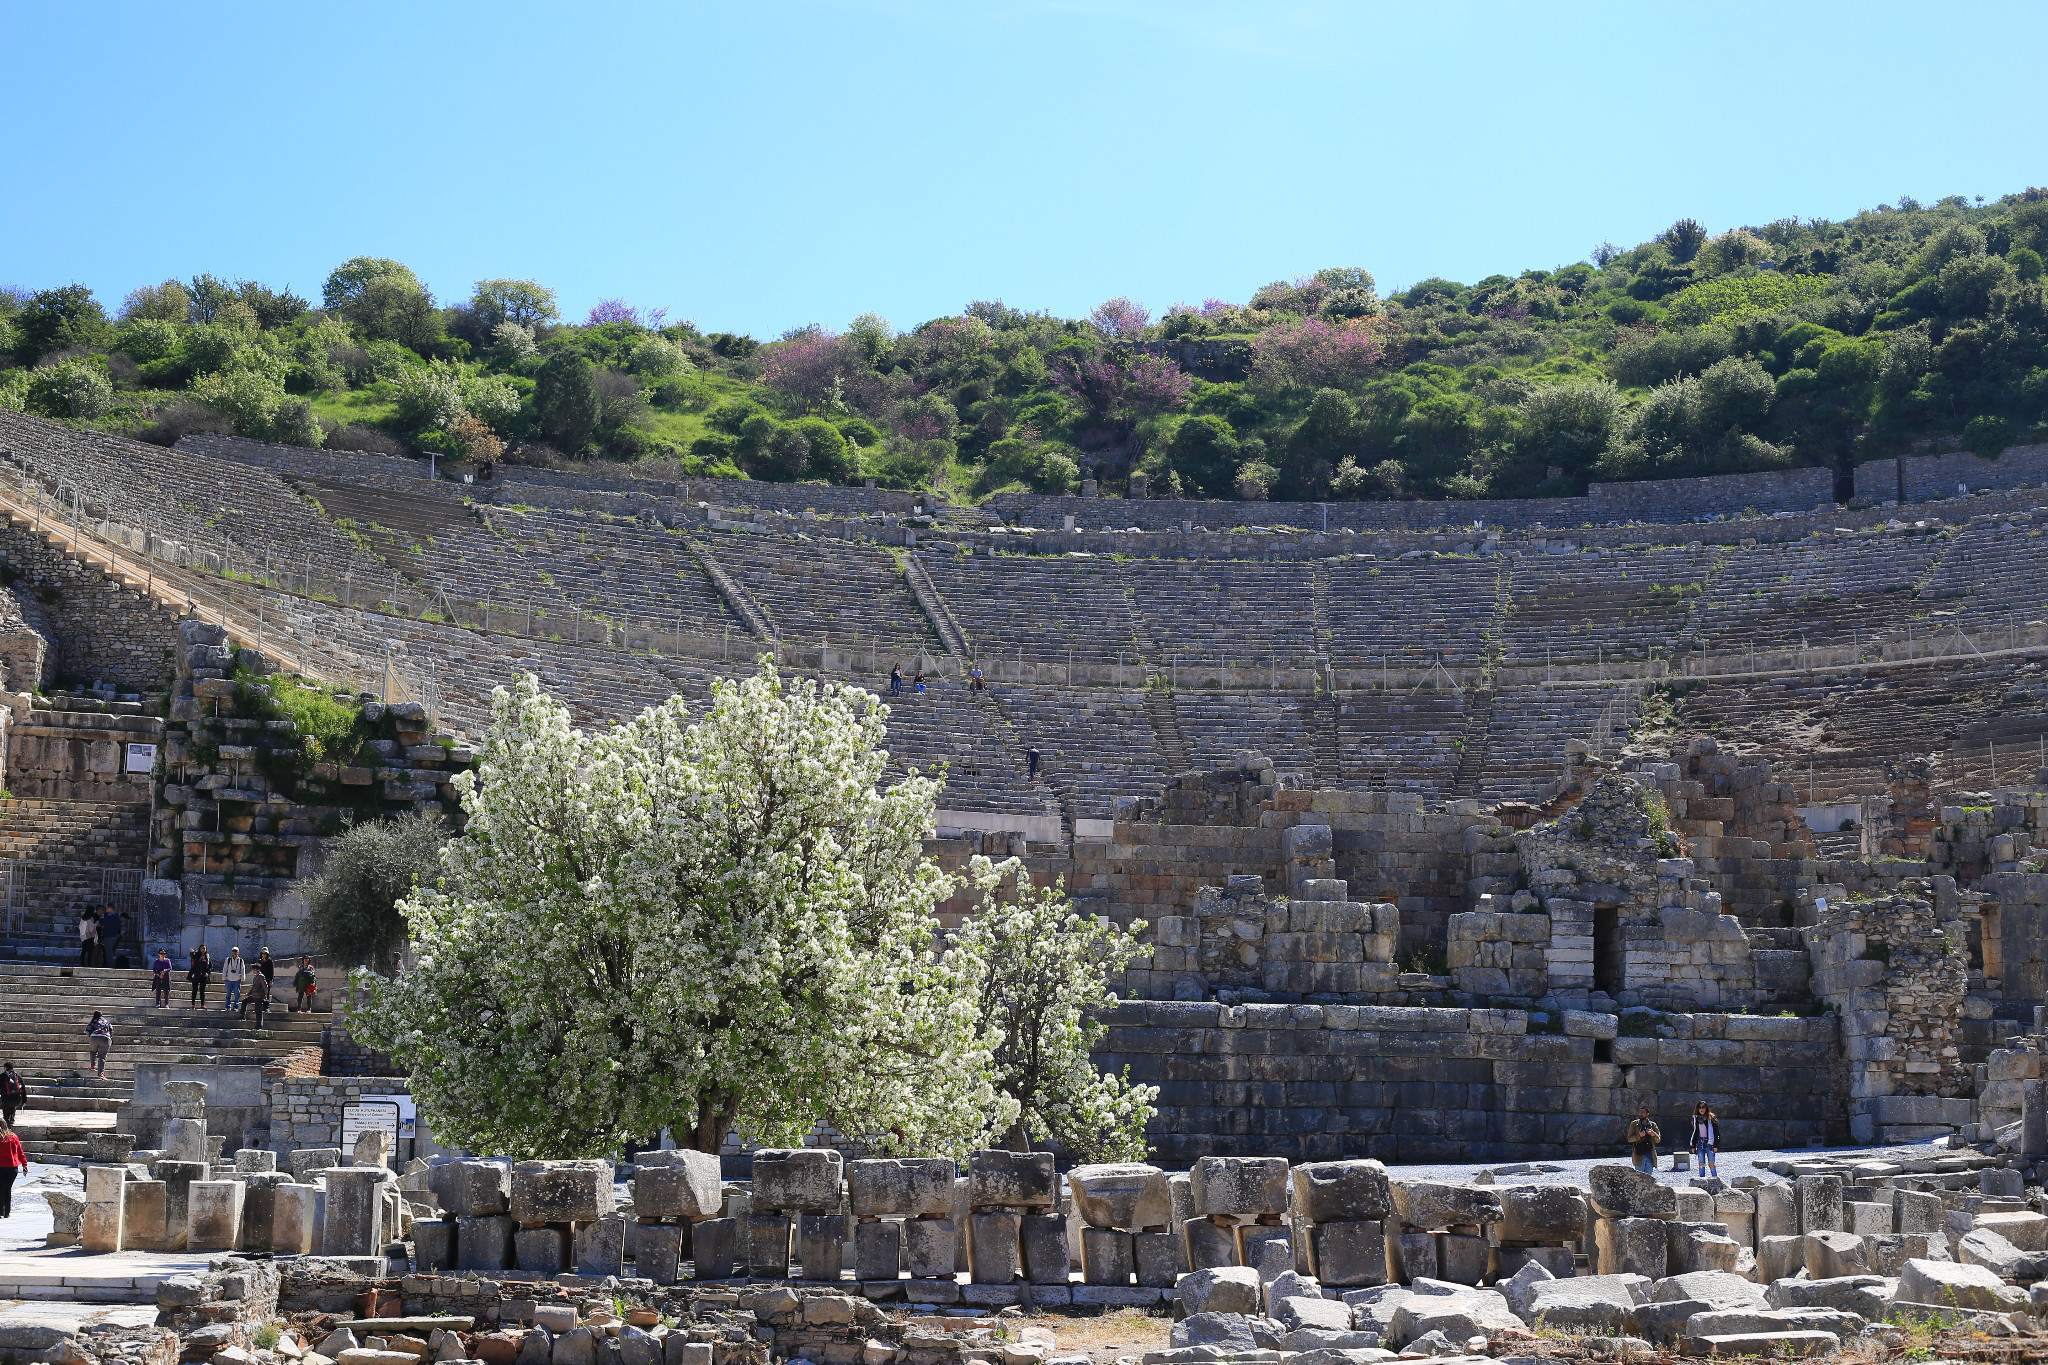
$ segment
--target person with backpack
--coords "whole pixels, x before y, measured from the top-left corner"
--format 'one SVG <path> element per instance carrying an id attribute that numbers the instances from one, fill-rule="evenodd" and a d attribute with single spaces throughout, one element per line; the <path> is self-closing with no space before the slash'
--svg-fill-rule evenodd
<path id="1" fill-rule="evenodd" d="M 26 1102 L 26 1088 L 25 1083 L 11 1061 L 4 1064 L 4 1069 L 0 1069 L 0 1121 L 10 1128 L 14 1123 L 17 1109 Z"/>
<path id="2" fill-rule="evenodd" d="M 154 993 L 154 1003 L 156 1008 L 168 1008 L 170 1004 L 171 982 L 173 964 L 167 949 L 160 947 L 158 955 L 152 965 L 152 974 Z"/>
<path id="3" fill-rule="evenodd" d="M 95 1009 L 86 1031 L 91 1046 L 95 1078 L 104 1080 L 107 1060 L 113 1038 L 113 1027 L 100 1011 Z"/>
<path id="4" fill-rule="evenodd" d="M 293 988 L 297 994 L 297 1004 L 292 1007 L 294 1012 L 311 1012 L 313 999 L 317 988 L 317 979 L 313 970 L 311 957 L 303 957 L 301 964 L 292 981 Z"/>
<path id="5" fill-rule="evenodd" d="M 247 964 L 240 954 L 238 945 L 230 949 L 230 956 L 223 962 L 221 974 L 224 991 L 224 1011 L 242 1013 L 242 993 L 248 973 Z"/>
<path id="6" fill-rule="evenodd" d="M 192 952 L 187 974 L 190 987 L 190 1008 L 205 1009 L 207 989 L 212 973 L 212 966 L 209 952 L 203 943 Z"/>

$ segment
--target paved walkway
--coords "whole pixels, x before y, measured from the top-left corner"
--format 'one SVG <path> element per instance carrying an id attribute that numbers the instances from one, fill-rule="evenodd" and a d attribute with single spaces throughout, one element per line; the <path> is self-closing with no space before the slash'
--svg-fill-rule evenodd
<path id="1" fill-rule="evenodd" d="M 156 1286 L 168 1277 L 206 1268 L 210 1253 L 155 1253 L 136 1251 L 91 1255 L 73 1247 L 48 1247 L 43 1244 L 53 1222 L 43 1191 L 50 1188 L 79 1189 L 75 1170 L 34 1162 L 14 1189 L 12 1215 L 0 1222 L 0 1321 L 14 1314 L 46 1318 L 53 1312 L 88 1315 L 101 1311 L 109 1304 L 153 1304 Z"/>

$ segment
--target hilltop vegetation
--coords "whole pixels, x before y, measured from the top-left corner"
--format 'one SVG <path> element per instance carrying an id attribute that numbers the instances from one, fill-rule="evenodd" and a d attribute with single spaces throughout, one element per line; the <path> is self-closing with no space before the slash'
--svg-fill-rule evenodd
<path id="1" fill-rule="evenodd" d="M 1601 244 L 1586 261 L 1465 284 L 1434 277 L 1383 298 L 1366 269 L 1330 269 L 1265 287 L 1241 304 L 1214 299 L 1153 314 L 1119 297 L 1074 320 L 983 301 L 902 332 L 869 313 L 838 331 L 811 325 L 765 343 L 607 301 L 568 324 L 550 290 L 533 280 L 480 280 L 466 301 L 443 306 L 402 263 L 359 257 L 334 270 L 314 301 L 258 283 L 201 277 L 135 289 L 112 314 L 81 285 L 0 294 L 0 405 L 169 442 L 195 428 L 292 443 L 396 452 L 408 446 L 466 460 L 654 460 L 676 473 L 944 488 L 973 497 L 1001 488 L 1064 491 L 1091 474 L 1113 489 L 1141 469 L 1156 494 L 1306 498 L 1510 497 L 1577 493 L 1587 482 L 1851 464 L 1944 437 L 1989 456 L 2048 419 L 2048 189 L 1993 201 L 1884 204 L 1841 222 L 1790 219 L 1711 234 L 1689 218 L 1628 251 Z"/>

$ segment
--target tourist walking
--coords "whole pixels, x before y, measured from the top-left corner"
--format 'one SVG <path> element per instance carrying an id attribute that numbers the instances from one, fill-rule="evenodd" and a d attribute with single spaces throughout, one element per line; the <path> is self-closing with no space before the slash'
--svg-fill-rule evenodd
<path id="1" fill-rule="evenodd" d="M 0 1124 L 0 1220 L 11 1216 L 11 1195 L 16 1179 L 25 1169 L 28 1163 L 22 1143 L 14 1131 L 11 1120 Z"/>
<path id="2" fill-rule="evenodd" d="M 264 1015 L 271 1003 L 271 992 L 270 979 L 260 971 L 251 974 L 248 985 L 249 991 L 246 1008 L 254 1014 L 254 1027 L 260 1032 L 264 1027 Z"/>
<path id="3" fill-rule="evenodd" d="M 1041 762 L 1040 752 L 1035 745 L 1027 748 L 1027 779 L 1033 779 L 1037 776 Z"/>
<path id="4" fill-rule="evenodd" d="M 152 971 L 155 1008 L 168 1008 L 170 1004 L 171 982 L 173 964 L 167 949 L 160 947 L 157 957 L 152 965 Z"/>
<path id="5" fill-rule="evenodd" d="M 86 1031 L 91 1047 L 95 1077 L 104 1080 L 106 1063 L 113 1038 L 113 1027 L 100 1011 L 95 1010 Z"/>
<path id="6" fill-rule="evenodd" d="M 79 942 L 79 965 L 85 967 L 93 966 L 97 944 L 98 926 L 98 917 L 88 909 L 81 909 L 77 923 Z"/>
<path id="7" fill-rule="evenodd" d="M 187 976 L 190 987 L 190 1008 L 206 1008 L 207 989 L 212 975 L 212 964 L 209 952 L 203 943 L 191 953 Z"/>
<path id="8" fill-rule="evenodd" d="M 901 695 L 903 688 L 903 680 L 900 666 L 892 666 L 889 687 L 891 695 Z"/>
<path id="9" fill-rule="evenodd" d="M 239 946 L 231 947 L 229 957 L 222 963 L 221 972 L 224 995 L 224 1012 L 242 1012 L 242 993 L 248 973 L 246 961 L 240 955 Z"/>
<path id="10" fill-rule="evenodd" d="M 99 952 L 102 966 L 127 966 L 125 959 L 116 959 L 123 931 L 123 921 L 116 909 L 110 904 L 105 906 L 99 918 L 98 929 Z"/>
<path id="11" fill-rule="evenodd" d="M 1638 1116 L 1630 1122 L 1627 1131 L 1627 1140 L 1631 1148 L 1632 1162 L 1636 1169 L 1653 1174 L 1656 1169 L 1656 1148 L 1661 1139 L 1661 1131 L 1650 1115 L 1647 1105 L 1639 1106 Z"/>
<path id="12" fill-rule="evenodd" d="M 17 1109 L 26 1101 L 26 1084 L 10 1060 L 0 1070 L 0 1118 L 9 1128 L 13 1125 Z"/>
<path id="13" fill-rule="evenodd" d="M 301 964 L 292 981 L 293 988 L 297 995 L 297 1003 L 293 1008 L 294 1012 L 311 1012 L 313 999 L 317 986 L 317 979 L 313 970 L 311 957 L 303 957 Z"/>
<path id="14" fill-rule="evenodd" d="M 979 691 L 985 691 L 985 683 L 982 672 L 977 665 L 970 670 L 969 681 L 970 690 Z"/>
<path id="15" fill-rule="evenodd" d="M 268 993 L 274 1002 L 276 998 L 275 981 L 276 964 L 267 946 L 260 950 L 255 969 L 264 975 L 271 988 Z"/>
<path id="16" fill-rule="evenodd" d="M 1689 1143 L 1694 1154 L 1695 1174 L 1702 1176 L 1717 1177 L 1716 1155 L 1718 1143 L 1718 1121 L 1706 1100 L 1699 1100 L 1692 1115 Z"/>

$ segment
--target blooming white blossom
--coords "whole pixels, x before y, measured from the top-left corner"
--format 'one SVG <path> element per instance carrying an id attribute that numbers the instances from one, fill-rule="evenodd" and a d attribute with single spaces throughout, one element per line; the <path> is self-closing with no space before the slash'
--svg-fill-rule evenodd
<path id="1" fill-rule="evenodd" d="M 1135 936 L 1146 927 L 1140 920 L 1127 929 L 1077 912 L 1062 887 L 1032 887 L 1018 859 L 994 865 L 976 858 L 970 874 L 986 890 L 981 910 L 959 935 L 958 950 L 982 961 L 979 1029 L 993 1057 L 996 1087 L 1019 1104 L 1019 1133 L 1009 1134 L 1011 1147 L 1050 1140 L 1082 1161 L 1143 1160 L 1149 1151 L 1143 1127 L 1154 1116 L 1158 1088 L 1099 1071 L 1089 1053 L 1105 1028 L 1089 1016 L 1092 1008 L 1117 1002 L 1108 982 L 1145 949 Z M 1015 888 L 997 895 L 995 887 Z"/>
<path id="2" fill-rule="evenodd" d="M 370 998 L 354 1020 L 358 1034 L 411 1069 L 411 1089 L 438 1138 L 475 1150 L 549 1157 L 603 1156 L 669 1127 L 680 1143 L 714 1151 L 734 1129 L 759 1142 L 796 1142 L 821 1118 L 886 1150 L 959 1154 L 1016 1121 L 1018 1104 L 997 1090 L 978 1016 L 982 940 L 939 943 L 931 910 L 957 883 L 922 856 L 939 785 L 917 774 L 883 790 L 885 707 L 857 688 L 782 680 L 767 662 L 757 677 L 717 684 L 709 712 L 693 723 L 679 697 L 603 734 L 585 735 L 530 674 L 494 695 L 492 729 L 477 773 L 458 779 L 469 824 L 445 849 L 443 879 L 405 902 L 418 964 L 394 981 L 363 979 Z"/>

